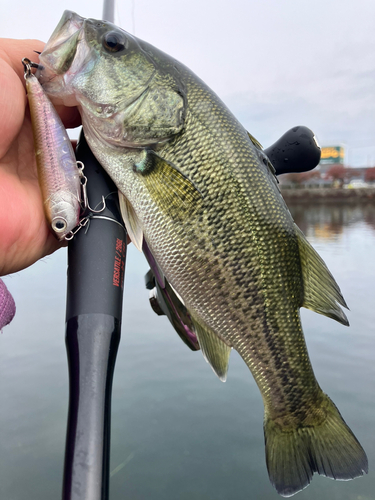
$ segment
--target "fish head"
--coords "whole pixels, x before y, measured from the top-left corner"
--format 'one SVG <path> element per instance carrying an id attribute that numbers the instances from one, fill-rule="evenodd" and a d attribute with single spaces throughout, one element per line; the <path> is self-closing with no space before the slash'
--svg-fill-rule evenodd
<path id="1" fill-rule="evenodd" d="M 53 231 L 59 240 L 63 240 L 79 223 L 80 204 L 76 195 L 69 191 L 63 191 L 52 194 L 45 206 L 47 218 Z"/>
<path id="2" fill-rule="evenodd" d="M 173 66 L 173 59 L 109 22 L 92 19 L 85 19 L 70 11 L 65 11 L 61 20 L 53 33 L 40 57 L 42 68 L 38 75 L 40 81 L 44 89 L 56 103 L 62 103 L 67 106 L 79 106 L 86 136 L 93 134 L 99 139 L 114 146 L 129 147 L 142 147 L 166 140 L 181 131 L 184 125 L 186 101 L 183 86 L 177 71 L 166 71 L 166 67 Z"/>

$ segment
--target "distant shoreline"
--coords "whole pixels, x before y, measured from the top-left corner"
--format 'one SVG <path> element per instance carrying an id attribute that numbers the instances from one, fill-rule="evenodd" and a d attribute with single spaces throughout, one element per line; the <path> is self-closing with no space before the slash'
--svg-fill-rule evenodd
<path id="1" fill-rule="evenodd" d="M 284 199 L 288 202 L 307 203 L 305 204 L 318 203 L 322 203 L 326 204 L 333 203 L 375 203 L 375 187 L 345 189 L 347 188 L 284 188 L 280 184 L 280 190 Z"/>

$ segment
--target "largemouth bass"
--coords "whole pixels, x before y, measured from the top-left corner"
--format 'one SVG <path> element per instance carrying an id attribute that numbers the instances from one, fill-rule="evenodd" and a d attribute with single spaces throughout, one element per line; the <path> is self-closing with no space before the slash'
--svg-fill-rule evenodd
<path id="1" fill-rule="evenodd" d="M 67 10 L 39 58 L 45 69 L 40 80 L 48 93 L 65 104 L 79 106 L 86 138 L 94 154 L 115 182 L 121 194 L 122 210 L 130 236 L 139 249 L 146 243 L 160 271 L 184 302 L 203 353 L 218 376 L 225 381 L 231 347 L 237 350 L 251 371 L 261 392 L 265 408 L 264 428 L 267 464 L 270 480 L 281 495 L 290 496 L 308 485 L 314 472 L 336 479 L 352 479 L 367 472 L 367 458 L 361 446 L 330 399 L 321 389 L 314 375 L 307 351 L 298 310 L 304 306 L 347 325 L 347 319 L 340 306 L 347 307 L 338 286 L 324 263 L 294 223 L 279 191 L 272 167 L 257 141 L 253 139 L 212 91 L 185 66 L 157 49 L 107 22 L 83 18 Z"/>
<path id="2" fill-rule="evenodd" d="M 62 240 L 79 224 L 80 208 L 80 194 L 81 190 L 80 175 L 71 141 L 59 116 L 35 75 L 31 71 L 32 66 L 37 67 L 39 66 L 25 58 L 23 62 L 25 69 L 25 78 L 31 118 L 39 182 L 42 193 L 46 217 L 51 227 L 58 239 Z"/>

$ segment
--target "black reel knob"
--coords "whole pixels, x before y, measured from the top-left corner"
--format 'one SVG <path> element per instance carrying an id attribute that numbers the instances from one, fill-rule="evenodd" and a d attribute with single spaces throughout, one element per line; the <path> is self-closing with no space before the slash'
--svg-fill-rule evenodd
<path id="1" fill-rule="evenodd" d="M 287 173 L 305 172 L 314 169 L 319 163 L 321 155 L 321 150 L 314 134 L 310 129 L 304 126 L 296 126 L 284 134 L 278 141 L 268 148 L 263 150 L 276 170 L 276 175 Z"/>

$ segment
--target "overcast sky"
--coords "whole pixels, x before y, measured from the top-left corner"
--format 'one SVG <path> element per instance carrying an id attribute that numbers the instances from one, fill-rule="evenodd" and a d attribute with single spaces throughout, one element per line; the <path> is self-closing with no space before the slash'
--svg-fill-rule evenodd
<path id="1" fill-rule="evenodd" d="M 117 0 L 116 21 L 121 27 L 172 55 L 191 68 L 220 96 L 248 130 L 266 147 L 270 145 L 287 130 L 296 125 L 305 125 L 314 130 L 321 145 L 346 144 L 346 162 L 352 166 L 375 165 L 375 0 L 318 0 L 314 2 L 302 0 L 188 0 Z M 26 2 L 22 0 L 1 0 L 0 35 L 4 37 L 48 39 L 65 9 L 73 10 L 84 17 L 102 18 L 102 0 L 36 0 Z"/>

